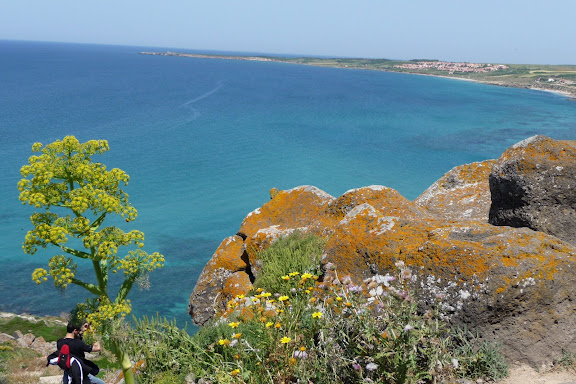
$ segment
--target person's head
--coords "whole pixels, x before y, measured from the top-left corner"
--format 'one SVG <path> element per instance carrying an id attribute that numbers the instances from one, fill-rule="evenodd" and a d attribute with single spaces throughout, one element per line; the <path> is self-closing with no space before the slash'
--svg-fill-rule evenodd
<path id="1" fill-rule="evenodd" d="M 81 333 L 82 326 L 78 324 L 74 323 L 68 323 L 67 326 L 67 333 L 72 334 L 74 334 L 75 337 Z"/>

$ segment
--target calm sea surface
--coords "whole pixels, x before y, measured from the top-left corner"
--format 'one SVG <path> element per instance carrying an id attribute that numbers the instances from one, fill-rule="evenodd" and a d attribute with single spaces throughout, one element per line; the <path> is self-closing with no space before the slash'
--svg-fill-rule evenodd
<path id="1" fill-rule="evenodd" d="M 310 67 L 279 63 L 200 59 L 138 55 L 149 48 L 0 41 L 0 253 L 0 311 L 58 314 L 69 310 L 85 292 L 73 288 L 60 295 L 49 282 L 36 287 L 29 276 L 36 267 L 45 266 L 52 251 L 25 256 L 20 247 L 26 232 L 31 228 L 28 218 L 32 211 L 18 202 L 19 170 L 31 154 L 30 146 L 37 141 L 45 144 L 72 134 L 81 140 L 108 139 L 111 150 L 97 161 L 128 171 L 132 180 L 126 189 L 140 214 L 133 227 L 146 233 L 146 250 L 163 252 L 167 260 L 165 269 L 151 273 L 151 290 L 131 293 L 136 315 L 160 315 L 186 322 L 188 298 L 203 267 L 223 238 L 236 233 L 244 216 L 268 200 L 270 187 L 285 189 L 307 184 L 316 186 L 337 197 L 351 188 L 377 184 L 394 188 L 412 200 L 454 166 L 497 157 L 509 146 L 536 133 L 559 139 L 576 139 L 576 104 L 560 96 L 543 92 L 498 87 L 447 79 L 370 71 Z"/>

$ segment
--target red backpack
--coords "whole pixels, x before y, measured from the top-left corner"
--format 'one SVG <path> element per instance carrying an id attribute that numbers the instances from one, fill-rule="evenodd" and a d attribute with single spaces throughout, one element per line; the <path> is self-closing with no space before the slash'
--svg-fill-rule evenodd
<path id="1" fill-rule="evenodd" d="M 70 368 L 70 361 L 71 357 L 69 347 L 67 344 L 64 344 L 59 352 L 57 363 L 58 366 L 65 370 Z"/>

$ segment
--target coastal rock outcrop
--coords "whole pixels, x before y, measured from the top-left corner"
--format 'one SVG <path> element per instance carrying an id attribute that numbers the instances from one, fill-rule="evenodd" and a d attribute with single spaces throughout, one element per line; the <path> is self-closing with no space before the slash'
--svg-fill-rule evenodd
<path id="1" fill-rule="evenodd" d="M 234 294 L 247 292 L 259 271 L 258 251 L 264 249 L 280 236 L 299 230 L 327 236 L 322 263 L 336 265 L 336 271 L 326 271 L 325 281 L 348 276 L 357 283 L 373 275 L 391 273 L 396 262 L 401 261 L 411 267 L 418 280 L 420 301 L 425 304 L 443 296 L 441 305 L 451 322 L 476 329 L 488 340 L 497 340 L 502 343 L 509 358 L 539 366 L 557 358 L 576 341 L 576 247 L 558 236 L 524 227 L 494 226 L 487 222 L 490 208 L 490 189 L 499 181 L 491 175 L 502 174 L 508 154 L 524 143 L 510 148 L 498 161 L 499 167 L 490 173 L 495 160 L 455 167 L 412 203 L 393 189 L 381 186 L 372 186 L 350 190 L 337 199 L 314 187 L 304 186 L 285 191 L 272 190 L 271 200 L 245 218 L 237 235 L 224 241 L 205 268 L 191 296 L 189 310 L 195 323 L 202 324 L 222 308 Z M 548 167 L 556 169 L 565 165 L 554 165 L 550 154 Z M 536 153 L 533 160 L 525 160 L 527 164 L 539 164 Z M 570 185 L 569 174 L 565 174 L 564 186 Z"/>
<path id="2" fill-rule="evenodd" d="M 447 220 L 458 220 L 487 221 L 491 204 L 491 199 L 489 183 L 489 176 L 496 161 L 491 159 L 486 161 L 457 166 L 448 172 L 431 186 L 413 202 L 416 206 L 426 210 L 437 217 Z"/>
<path id="3" fill-rule="evenodd" d="M 526 227 L 553 235 L 576 245 L 576 192 L 576 141 L 560 141 L 539 135 L 527 139 L 506 150 L 496 163 L 490 175 L 490 187 L 492 198 L 492 204 L 490 209 L 489 222 L 494 225 L 504 225 L 516 227 Z"/>

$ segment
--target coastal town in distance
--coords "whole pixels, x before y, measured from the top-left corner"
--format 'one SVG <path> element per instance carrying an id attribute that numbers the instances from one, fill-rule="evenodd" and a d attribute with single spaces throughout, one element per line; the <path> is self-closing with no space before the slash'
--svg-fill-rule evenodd
<path id="1" fill-rule="evenodd" d="M 166 51 L 167 52 L 139 52 L 146 55 L 174 56 L 198 58 L 279 62 L 328 67 L 374 70 L 397 72 L 447 77 L 480 82 L 487 84 L 509 87 L 533 89 L 554 92 L 566 96 L 569 100 L 576 101 L 576 65 L 544 65 L 455 62 L 427 59 L 417 59 L 406 61 L 383 59 L 349 58 L 293 57 L 259 56 L 227 55 L 182 53 Z"/>

